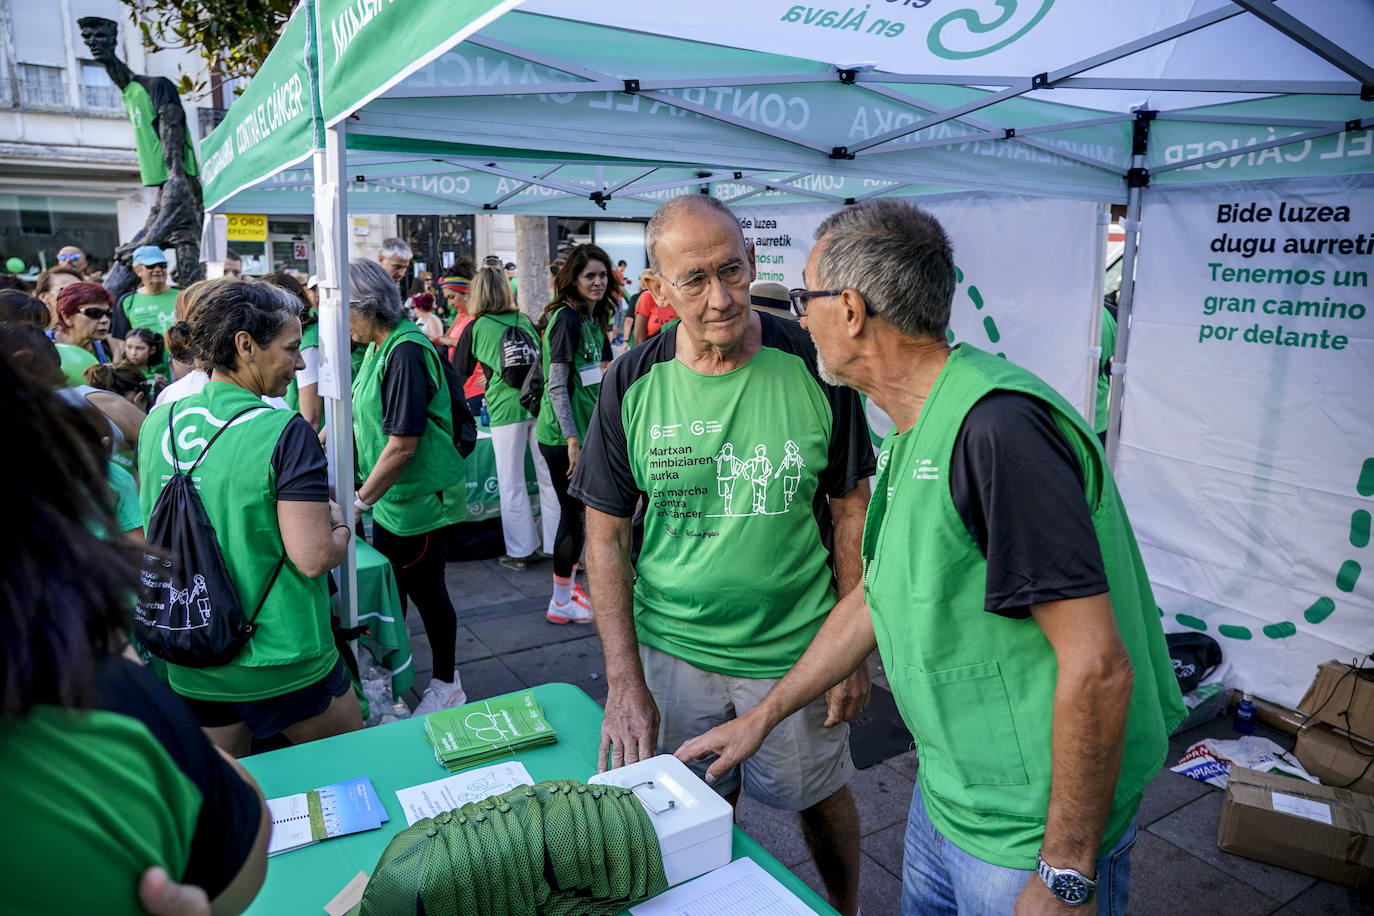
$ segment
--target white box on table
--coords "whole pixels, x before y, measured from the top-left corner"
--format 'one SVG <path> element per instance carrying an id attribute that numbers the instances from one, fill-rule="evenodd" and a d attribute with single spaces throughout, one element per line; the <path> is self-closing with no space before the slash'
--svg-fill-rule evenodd
<path id="1" fill-rule="evenodd" d="M 668 885 L 672 886 L 701 875 L 731 862 L 733 813 L 729 804 L 674 756 L 665 754 L 593 776 L 587 783 L 614 785 L 632 789 L 647 811 L 659 841 Z"/>

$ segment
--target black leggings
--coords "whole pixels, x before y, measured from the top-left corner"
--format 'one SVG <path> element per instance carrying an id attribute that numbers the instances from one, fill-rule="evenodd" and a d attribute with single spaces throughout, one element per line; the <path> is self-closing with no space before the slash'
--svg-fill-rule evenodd
<path id="1" fill-rule="evenodd" d="M 556 534 L 554 554 L 554 575 L 562 577 L 571 576 L 575 564 L 579 561 L 585 542 L 585 529 L 584 504 L 569 493 L 569 449 L 565 446 L 550 446 L 540 443 L 539 449 L 548 467 L 560 508 L 560 519 Z"/>
<path id="2" fill-rule="evenodd" d="M 447 682 L 455 668 L 457 627 L 455 610 L 450 599 L 445 579 L 448 529 L 440 529 L 422 534 L 406 536 L 389 532 L 374 520 L 373 546 L 391 562 L 396 579 L 404 616 L 408 598 L 414 602 L 421 616 L 432 651 L 434 676 Z"/>

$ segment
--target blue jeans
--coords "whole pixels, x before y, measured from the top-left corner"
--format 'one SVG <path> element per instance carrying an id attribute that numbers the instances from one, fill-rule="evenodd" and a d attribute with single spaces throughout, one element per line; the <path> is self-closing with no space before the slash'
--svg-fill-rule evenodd
<path id="1" fill-rule="evenodd" d="M 936 914 L 967 916 L 1003 916 L 1012 912 L 1013 901 L 1034 874 L 1033 870 L 1021 870 L 993 865 L 963 851 L 938 832 L 927 816 L 918 784 L 913 794 L 904 846 L 901 913 L 905 916 L 930 916 Z M 1123 916 L 1126 911 L 1130 873 L 1130 853 L 1137 837 L 1137 824 L 1134 818 L 1118 843 L 1096 863 L 1097 887 L 1094 896 L 1097 916 Z M 1094 910 L 1091 903 L 1081 908 L 1089 914 Z"/>

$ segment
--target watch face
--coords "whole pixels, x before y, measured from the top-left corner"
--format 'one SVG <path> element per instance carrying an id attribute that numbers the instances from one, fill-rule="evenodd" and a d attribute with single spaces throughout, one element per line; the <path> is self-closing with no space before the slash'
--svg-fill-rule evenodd
<path id="1" fill-rule="evenodd" d="M 1060 874 L 1055 876 L 1050 886 L 1052 892 L 1056 898 L 1067 904 L 1077 904 L 1085 901 L 1088 893 L 1087 886 L 1084 881 L 1076 876 L 1067 874 Z"/>

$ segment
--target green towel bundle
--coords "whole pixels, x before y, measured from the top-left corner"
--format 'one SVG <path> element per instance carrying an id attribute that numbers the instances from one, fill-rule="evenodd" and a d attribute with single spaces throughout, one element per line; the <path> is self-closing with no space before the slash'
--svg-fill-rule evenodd
<path id="1" fill-rule="evenodd" d="M 360 905 L 360 916 L 586 916 L 612 916 L 637 900 L 667 889 L 658 840 L 647 813 L 630 789 L 559 780 L 516 789 L 415 823 L 395 836 L 378 862 Z"/>

